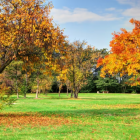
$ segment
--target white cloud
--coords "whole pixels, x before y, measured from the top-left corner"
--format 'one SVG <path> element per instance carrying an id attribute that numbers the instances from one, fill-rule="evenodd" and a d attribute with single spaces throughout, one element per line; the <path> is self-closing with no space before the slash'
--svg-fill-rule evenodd
<path id="1" fill-rule="evenodd" d="M 139 7 L 140 5 L 140 0 L 116 0 L 121 4 L 125 4 L 130 5 L 134 7 Z"/>
<path id="2" fill-rule="evenodd" d="M 140 9 L 136 8 L 132 8 L 125 10 L 122 14 L 125 16 L 129 16 L 131 18 L 135 18 L 136 20 L 140 20 Z"/>
<path id="3" fill-rule="evenodd" d="M 113 8 L 108 8 L 104 10 L 108 11 L 114 11 L 116 9 L 112 7 Z"/>
<path id="4" fill-rule="evenodd" d="M 96 13 L 91 12 L 86 9 L 82 8 L 76 8 L 72 11 L 66 7 L 62 9 L 52 9 L 51 14 L 53 16 L 54 20 L 60 23 L 75 22 L 93 21 L 109 21 L 118 20 L 121 18 L 115 17 L 111 14 L 108 14 L 104 16 L 96 14 Z"/>
<path id="5" fill-rule="evenodd" d="M 116 0 L 121 4 L 127 4 L 131 6 L 131 8 L 125 10 L 121 13 L 123 17 L 124 15 L 125 19 L 128 19 L 124 22 L 123 27 L 124 28 L 128 30 L 128 31 L 132 31 L 132 30 L 134 27 L 135 26 L 128 21 L 132 18 L 133 18 L 137 20 L 140 20 L 140 7 L 139 9 L 140 5 L 140 0 Z"/>

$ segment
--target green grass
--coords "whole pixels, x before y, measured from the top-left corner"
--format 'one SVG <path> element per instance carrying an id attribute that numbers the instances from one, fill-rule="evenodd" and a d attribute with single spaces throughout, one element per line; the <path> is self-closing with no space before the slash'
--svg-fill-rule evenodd
<path id="1" fill-rule="evenodd" d="M 11 124 L 9 128 L 5 125 L 0 125 L 0 140 L 140 140 L 140 95 L 138 94 L 90 94 L 86 93 L 84 94 L 80 93 L 78 99 L 70 99 L 70 95 L 68 96 L 65 94 L 61 94 L 61 97 L 59 98 L 58 94 L 49 94 L 46 96 L 42 94 L 38 96 L 41 99 L 35 99 L 35 94 L 27 94 L 27 98 L 25 99 L 21 96 L 15 103 L 12 107 L 7 107 L 3 109 L 0 113 L 1 114 L 0 118 L 2 118 L 2 113 L 5 118 L 8 117 L 8 113 L 12 114 L 19 113 L 23 113 L 23 116 L 29 113 L 37 113 L 41 116 L 47 117 L 52 119 L 59 119 L 63 121 L 68 120 L 72 123 L 56 124 L 52 124 L 45 126 L 39 126 L 33 127 L 29 125 L 18 127 L 13 127 Z M 12 98 L 16 98 L 16 96 L 12 96 Z M 21 118 L 17 114 L 17 118 Z"/>

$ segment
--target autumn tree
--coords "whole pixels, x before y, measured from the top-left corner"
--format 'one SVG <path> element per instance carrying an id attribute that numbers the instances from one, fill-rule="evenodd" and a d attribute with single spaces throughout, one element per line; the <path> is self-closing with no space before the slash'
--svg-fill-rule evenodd
<path id="1" fill-rule="evenodd" d="M 45 56 L 45 59 L 46 69 L 49 69 L 51 65 L 50 74 L 53 67 L 53 66 L 57 67 L 57 60 L 54 61 L 53 54 L 54 51 L 59 51 L 57 52 L 63 53 L 65 49 L 65 35 L 64 37 L 63 32 L 58 26 L 54 26 L 51 18 L 49 17 L 50 11 L 53 7 L 52 3 L 49 2 L 46 6 L 45 3 L 40 0 L 0 0 L 0 73 L 2 73 L 9 64 L 14 60 L 22 60 L 26 65 L 30 65 L 30 67 L 33 67 L 33 64 L 41 61 L 39 56 L 41 55 Z M 1 90 L 3 90 L 2 87 Z"/>
<path id="2" fill-rule="evenodd" d="M 92 73 L 88 76 L 86 82 L 87 80 L 87 84 L 82 87 L 80 91 L 82 93 L 90 93 L 97 92 L 96 84 L 93 82 L 96 80 L 98 80 L 98 76 L 97 78 L 99 71 L 100 73 L 100 70 L 102 66 L 101 66 L 97 68 L 96 69 L 97 64 L 97 60 L 101 57 L 103 57 L 103 58 L 107 55 L 109 54 L 109 50 L 108 52 L 106 48 L 101 49 L 97 49 L 97 48 L 93 50 L 93 52 L 95 56 L 93 65 L 92 69 Z"/>
<path id="3" fill-rule="evenodd" d="M 38 98 L 38 96 L 40 93 L 41 92 L 47 95 L 47 93 L 51 88 L 53 80 L 53 78 L 48 75 L 42 73 L 44 72 L 42 70 L 38 72 L 37 71 L 33 72 L 31 77 L 29 77 L 30 83 L 32 80 L 31 87 L 30 85 L 31 91 L 32 93 L 36 93 L 36 98 Z M 36 74 L 37 72 L 37 76 Z"/>
<path id="4" fill-rule="evenodd" d="M 72 97 L 74 94 L 74 98 L 78 98 L 78 94 L 80 90 L 83 85 L 87 84 L 87 82 L 86 80 L 89 74 L 92 73 L 92 69 L 94 61 L 95 55 L 93 52 L 94 48 L 93 48 L 85 43 L 84 40 L 82 43 L 78 41 L 77 41 L 72 44 L 69 45 L 68 50 L 67 50 L 69 55 L 67 56 L 68 58 L 66 64 L 67 65 L 66 80 L 68 80 L 67 83 L 69 80 L 69 89 L 70 87 L 72 92 L 71 95 Z"/>
<path id="5" fill-rule="evenodd" d="M 39 61 L 39 59 L 38 55 L 42 54 L 46 56 L 46 63 L 49 65 L 53 64 L 52 63 L 52 54 L 54 50 L 60 51 L 62 54 L 63 50 L 63 45 L 65 41 L 65 37 L 63 36 L 63 32 L 60 30 L 58 26 L 55 27 L 52 22 L 52 20 L 49 16 L 50 11 L 53 7 L 51 3 L 49 3 L 46 5 L 40 0 L 1 0 L 0 3 L 0 57 L 0 73 L 4 70 L 6 66 L 8 66 L 13 60 L 17 59 L 26 60 L 24 59 L 29 60 L 29 64 L 34 62 Z"/>
<path id="6" fill-rule="evenodd" d="M 67 79 L 66 74 L 67 70 L 67 66 L 65 62 L 66 62 L 66 60 L 62 60 L 62 58 L 59 62 L 60 66 L 59 64 L 60 68 L 59 66 L 60 70 L 59 73 L 57 71 L 58 76 L 57 77 L 57 83 L 59 90 L 59 96 L 60 98 L 60 93 L 63 86 L 66 82 Z"/>
<path id="7" fill-rule="evenodd" d="M 42 91 L 46 96 L 47 94 L 47 92 L 51 89 L 53 82 L 53 78 L 49 76 L 45 75 L 44 74 L 42 78 L 41 76 L 40 85 L 40 91 Z"/>
<path id="8" fill-rule="evenodd" d="M 38 93 L 39 95 L 40 91 L 43 91 L 45 93 L 47 89 L 48 91 L 51 87 L 53 79 L 53 77 L 47 73 L 51 73 L 49 68 L 49 70 L 46 69 L 46 65 L 43 63 L 37 63 L 34 65 L 34 69 L 32 73 L 33 76 L 30 78 L 34 78 L 31 88 L 31 89 L 32 92 L 36 92 L 36 98 L 38 98 Z"/>
<path id="9" fill-rule="evenodd" d="M 28 91 L 29 83 L 28 81 L 29 79 L 28 80 L 29 76 L 27 73 L 27 71 L 22 71 L 22 75 L 20 79 L 20 83 L 21 83 L 19 87 L 20 87 L 20 92 L 24 97 L 25 99 Z"/>
<path id="10" fill-rule="evenodd" d="M 135 25 L 134 29 L 130 32 L 124 29 L 121 29 L 122 32 L 116 33 L 115 31 L 113 34 L 113 39 L 110 43 L 111 51 L 111 53 L 103 59 L 101 58 L 98 59 L 98 66 L 104 65 L 101 71 L 101 77 L 105 77 L 106 74 L 109 74 L 113 76 L 117 75 L 119 72 L 121 77 L 125 75 L 131 76 L 131 77 L 127 83 L 128 84 L 132 86 L 140 85 L 140 63 L 140 21 L 132 19 L 131 18 L 130 22 Z"/>
<path id="11" fill-rule="evenodd" d="M 70 89 L 72 92 L 71 88 L 72 90 L 71 83 L 67 78 L 65 83 L 67 88 L 67 97 Z"/>

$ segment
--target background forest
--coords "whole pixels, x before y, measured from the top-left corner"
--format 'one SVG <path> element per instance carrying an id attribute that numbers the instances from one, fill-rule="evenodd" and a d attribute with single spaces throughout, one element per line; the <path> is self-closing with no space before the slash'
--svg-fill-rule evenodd
<path id="1" fill-rule="evenodd" d="M 34 67 L 34 69 L 31 73 L 29 65 L 25 71 L 24 66 L 24 62 L 22 61 L 14 61 L 8 66 L 7 66 L 5 70 L 1 76 L 1 83 L 3 82 L 7 84 L 7 85 L 11 87 L 11 93 L 14 94 L 16 93 L 18 99 L 18 95 L 23 95 L 25 98 L 27 93 L 37 93 L 36 97 L 37 99 L 39 93 L 43 93 L 47 95 L 47 93 L 66 93 L 71 92 L 70 82 L 67 80 L 65 80 L 60 77 L 57 77 L 61 74 L 55 72 L 54 71 L 50 77 L 50 75 L 46 75 L 42 72 L 46 70 L 44 69 L 42 64 L 38 64 L 38 66 Z M 86 77 L 86 81 L 85 83 L 81 83 L 78 81 L 81 85 L 79 92 L 82 93 L 97 93 L 98 90 L 101 94 L 104 91 L 108 91 L 111 93 L 139 93 L 140 91 L 140 86 L 134 86 L 132 87 L 127 84 L 124 83 L 129 80 L 130 76 L 124 75 L 126 76 L 120 77 L 118 73 L 118 75 L 114 77 L 108 75 L 107 74 L 105 78 L 100 77 L 100 71 L 102 67 L 96 68 L 97 62 L 97 61 L 93 62 L 90 63 L 90 72 Z M 100 50 L 96 49 L 93 53 L 97 55 L 98 54 L 100 54 L 100 56 L 105 57 L 105 56 L 110 53 L 105 49 Z M 80 69 L 77 74 L 79 77 L 80 73 L 84 73 L 82 69 Z M 100 57 L 99 56 L 94 59 L 96 60 Z M 70 76 L 70 72 L 69 75 L 67 76 Z"/>

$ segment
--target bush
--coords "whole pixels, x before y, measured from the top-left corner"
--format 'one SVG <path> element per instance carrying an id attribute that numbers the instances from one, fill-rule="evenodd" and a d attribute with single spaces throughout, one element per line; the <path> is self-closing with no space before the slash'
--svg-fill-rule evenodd
<path id="1" fill-rule="evenodd" d="M 10 87 L 7 87 L 4 83 L 0 85 L 0 109 L 3 109 L 5 107 L 3 106 L 11 105 L 15 100 L 16 99 L 11 99 L 10 96 L 12 93 L 12 91 Z"/>

